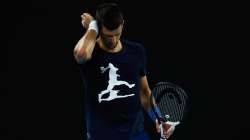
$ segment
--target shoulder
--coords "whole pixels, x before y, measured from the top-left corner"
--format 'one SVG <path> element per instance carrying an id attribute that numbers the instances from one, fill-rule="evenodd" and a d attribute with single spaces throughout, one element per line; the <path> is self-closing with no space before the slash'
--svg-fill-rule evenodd
<path id="1" fill-rule="evenodd" d="M 139 53 L 144 53 L 145 52 L 145 48 L 141 43 L 128 40 L 122 40 L 122 44 L 126 46 L 127 48 L 128 49 L 132 51 L 135 51 Z"/>

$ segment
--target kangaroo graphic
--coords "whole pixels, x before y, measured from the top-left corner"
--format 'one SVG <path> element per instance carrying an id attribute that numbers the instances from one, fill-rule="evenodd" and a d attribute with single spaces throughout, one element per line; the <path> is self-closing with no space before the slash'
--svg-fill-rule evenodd
<path id="1" fill-rule="evenodd" d="M 98 95 L 98 99 L 99 103 L 103 101 L 109 101 L 119 98 L 125 98 L 130 96 L 134 96 L 134 94 L 124 95 L 118 95 L 119 91 L 120 90 L 114 90 L 112 89 L 116 86 L 123 85 L 129 86 L 127 87 L 132 88 L 136 85 L 134 84 L 129 84 L 129 83 L 125 81 L 121 81 L 117 80 L 117 77 L 121 77 L 119 76 L 121 75 L 117 74 L 118 68 L 117 68 L 111 63 L 110 62 L 106 68 L 102 67 L 100 67 L 101 71 L 101 73 L 104 73 L 108 68 L 109 70 L 109 77 L 108 86 L 106 90 L 101 91 L 100 95 L 99 93 Z M 103 98 L 101 97 L 105 94 L 108 94 L 109 92 L 109 96 L 107 98 Z"/>

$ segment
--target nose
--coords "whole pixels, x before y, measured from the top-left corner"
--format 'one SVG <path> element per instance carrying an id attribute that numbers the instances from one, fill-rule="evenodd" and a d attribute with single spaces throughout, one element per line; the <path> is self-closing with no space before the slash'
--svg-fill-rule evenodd
<path id="1" fill-rule="evenodd" d="M 116 38 L 114 37 L 110 37 L 109 39 L 108 37 L 108 42 L 113 43 L 117 42 L 116 41 Z"/>

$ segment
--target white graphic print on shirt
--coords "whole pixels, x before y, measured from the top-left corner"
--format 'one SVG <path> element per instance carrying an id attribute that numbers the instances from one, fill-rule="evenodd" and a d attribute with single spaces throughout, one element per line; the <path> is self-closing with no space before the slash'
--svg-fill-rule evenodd
<path id="1" fill-rule="evenodd" d="M 117 68 L 111 63 L 110 62 L 106 68 L 102 67 L 100 67 L 101 71 L 101 73 L 104 73 L 108 68 L 109 70 L 109 77 L 108 86 L 106 90 L 101 91 L 100 95 L 99 93 L 98 95 L 98 99 L 99 103 L 103 101 L 109 101 L 119 98 L 125 98 L 130 96 L 134 96 L 134 94 L 122 95 L 118 95 L 119 91 L 120 90 L 114 90 L 112 89 L 116 86 L 123 85 L 129 86 L 127 87 L 132 88 L 136 85 L 134 84 L 129 84 L 129 83 L 125 81 L 121 81 L 117 80 L 117 77 L 120 77 L 120 75 L 116 73 L 118 70 L 118 68 Z M 102 97 L 104 94 L 108 94 L 110 95 L 106 98 L 102 98 Z"/>

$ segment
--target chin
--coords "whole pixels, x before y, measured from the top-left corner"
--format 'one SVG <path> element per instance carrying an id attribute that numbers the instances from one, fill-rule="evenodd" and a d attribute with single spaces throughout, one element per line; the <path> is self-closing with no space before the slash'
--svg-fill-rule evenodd
<path id="1" fill-rule="evenodd" d="M 116 44 L 108 44 L 106 45 L 108 49 L 113 49 L 118 45 Z"/>
<path id="2" fill-rule="evenodd" d="M 112 49 L 116 48 L 116 45 L 112 45 L 114 46 L 111 46 L 108 48 Z"/>

